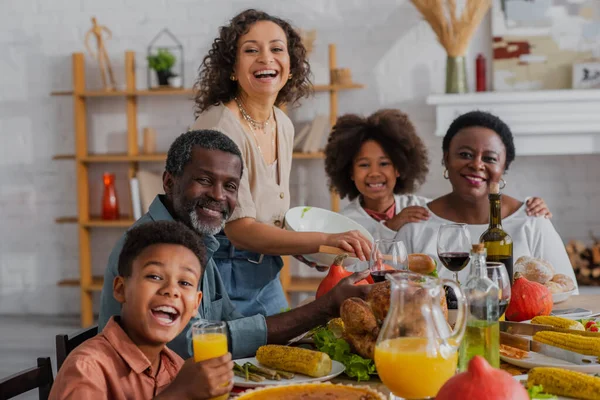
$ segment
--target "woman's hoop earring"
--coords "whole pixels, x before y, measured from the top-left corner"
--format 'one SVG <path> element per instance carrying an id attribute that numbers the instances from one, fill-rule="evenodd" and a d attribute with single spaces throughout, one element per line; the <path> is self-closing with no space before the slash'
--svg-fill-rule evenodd
<path id="1" fill-rule="evenodd" d="M 288 81 L 292 79 L 292 74 L 290 73 L 288 77 Z"/>
<path id="2" fill-rule="evenodd" d="M 448 171 L 446 168 L 443 173 L 443 177 L 448 180 L 449 178 Z"/>
<path id="3" fill-rule="evenodd" d="M 236 81 L 237 79 L 233 73 L 230 75 L 230 80 L 232 81 Z"/>
<path id="4" fill-rule="evenodd" d="M 506 183 L 507 183 L 505 179 L 501 178 L 500 181 L 501 181 L 500 184 L 499 188 L 502 190 L 503 189 L 506 187 Z"/>

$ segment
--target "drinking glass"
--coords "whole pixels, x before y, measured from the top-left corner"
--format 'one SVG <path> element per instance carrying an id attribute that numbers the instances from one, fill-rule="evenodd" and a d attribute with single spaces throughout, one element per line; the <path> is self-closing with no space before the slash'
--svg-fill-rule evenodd
<path id="1" fill-rule="evenodd" d="M 500 320 L 504 320 L 504 314 L 507 308 L 511 298 L 511 282 L 506 267 L 503 263 L 495 262 L 486 262 L 487 275 L 489 279 L 496 283 L 499 289 L 499 310 Z"/>
<path id="2" fill-rule="evenodd" d="M 192 337 L 194 360 L 198 362 L 222 356 L 228 352 L 228 344 L 226 323 L 222 321 L 207 321 L 203 320 L 192 325 Z M 226 394 L 212 399 L 213 400 L 224 400 L 228 398 L 230 394 Z"/>
<path id="3" fill-rule="evenodd" d="M 471 242 L 471 238 L 466 224 L 460 223 L 453 223 L 451 224 L 445 224 L 441 225 L 438 231 L 437 244 L 437 251 L 438 257 L 447 269 L 453 272 L 455 276 L 455 281 L 459 284 L 458 273 L 467 266 L 470 260 Z"/>
<path id="4" fill-rule="evenodd" d="M 389 273 L 408 270 L 408 252 L 403 242 L 399 240 L 387 239 L 377 239 L 372 247 L 370 259 L 370 270 L 371 276 L 374 282 L 380 282 L 385 280 L 385 275 Z"/>

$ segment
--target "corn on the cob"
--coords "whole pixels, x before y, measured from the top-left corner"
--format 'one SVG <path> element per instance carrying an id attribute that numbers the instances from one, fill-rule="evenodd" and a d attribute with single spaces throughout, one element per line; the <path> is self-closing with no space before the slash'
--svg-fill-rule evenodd
<path id="1" fill-rule="evenodd" d="M 536 333 L 533 337 L 534 340 L 543 343 L 558 347 L 585 355 L 600 356 L 600 338 L 586 337 L 575 334 L 547 331 L 541 331 Z"/>
<path id="2" fill-rule="evenodd" d="M 548 325 L 560 328 L 576 330 L 585 331 L 585 327 L 578 321 L 572 320 L 565 318 L 553 316 L 535 316 L 531 321 L 531 323 L 536 324 Z"/>
<path id="3" fill-rule="evenodd" d="M 556 368 L 538 367 L 530 370 L 528 374 L 527 387 L 530 388 L 536 385 L 542 385 L 545 393 L 581 399 L 592 400 L 600 400 L 600 378 L 588 375 L 583 373 Z"/>
<path id="4" fill-rule="evenodd" d="M 262 364 L 270 368 L 291 372 L 299 373 L 313 377 L 321 377 L 331 373 L 332 362 L 329 356 L 325 353 L 301 348 L 278 345 L 266 345 L 260 347 L 256 354 L 257 360 Z"/>

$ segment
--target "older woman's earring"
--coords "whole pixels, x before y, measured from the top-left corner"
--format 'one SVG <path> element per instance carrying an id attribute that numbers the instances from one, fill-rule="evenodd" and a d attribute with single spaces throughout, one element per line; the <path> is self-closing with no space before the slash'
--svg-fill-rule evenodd
<path id="1" fill-rule="evenodd" d="M 291 80 L 292 78 L 292 74 L 290 73 L 288 77 L 288 80 Z"/>
<path id="2" fill-rule="evenodd" d="M 446 168 L 443 173 L 443 177 L 446 179 L 449 179 L 448 171 Z"/>
<path id="3" fill-rule="evenodd" d="M 500 181 L 500 187 L 499 187 L 501 190 L 505 188 L 506 187 L 506 183 L 507 183 L 505 179 L 501 178 Z"/>
<path id="4" fill-rule="evenodd" d="M 230 75 L 230 80 L 232 81 L 236 81 L 237 79 L 233 73 Z"/>

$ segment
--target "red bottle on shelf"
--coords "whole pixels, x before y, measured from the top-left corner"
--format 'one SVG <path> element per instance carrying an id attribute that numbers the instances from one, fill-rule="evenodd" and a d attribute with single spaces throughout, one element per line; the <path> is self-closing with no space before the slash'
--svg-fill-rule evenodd
<path id="1" fill-rule="evenodd" d="M 104 189 L 102 205 L 102 220 L 115 220 L 119 219 L 119 213 L 117 196 L 115 186 L 115 174 L 111 173 L 104 173 L 103 175 Z"/>
<path id="2" fill-rule="evenodd" d="M 487 90 L 486 85 L 486 62 L 485 58 L 482 54 L 478 54 L 476 61 L 476 92 L 484 92 Z"/>

